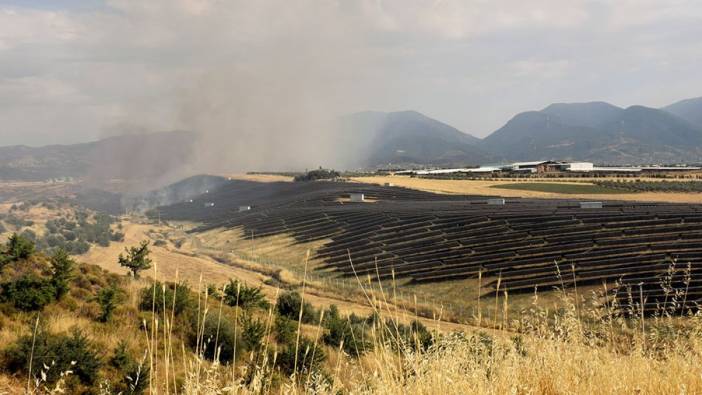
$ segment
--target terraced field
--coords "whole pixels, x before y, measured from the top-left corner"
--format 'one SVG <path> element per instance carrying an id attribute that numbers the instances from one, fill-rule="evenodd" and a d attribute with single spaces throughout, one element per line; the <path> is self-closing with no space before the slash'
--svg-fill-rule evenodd
<path id="1" fill-rule="evenodd" d="M 581 285 L 619 284 L 616 293 L 622 303 L 629 299 L 629 288 L 637 301 L 643 300 L 647 309 L 654 310 L 663 302 L 676 301 L 676 308 L 696 306 L 702 295 L 702 204 L 645 203 L 605 201 L 602 208 L 582 208 L 578 200 L 508 199 L 505 205 L 489 205 L 486 196 L 444 195 L 401 188 L 354 183 L 313 182 L 309 183 L 260 183 L 244 181 L 232 181 L 222 188 L 188 202 L 160 208 L 160 218 L 203 222 L 200 231 L 216 228 L 241 228 L 260 237 L 290 233 L 298 242 L 331 239 L 315 253 L 324 263 L 322 268 L 336 272 L 343 276 L 366 275 L 388 279 L 394 276 L 416 283 L 437 282 L 483 276 L 486 294 L 494 294 L 497 288 L 513 293 Z M 344 199 L 352 192 L 363 192 L 373 202 L 351 203 Z M 239 206 L 252 205 L 251 211 L 238 212 Z M 675 295 L 676 289 L 686 292 Z"/>

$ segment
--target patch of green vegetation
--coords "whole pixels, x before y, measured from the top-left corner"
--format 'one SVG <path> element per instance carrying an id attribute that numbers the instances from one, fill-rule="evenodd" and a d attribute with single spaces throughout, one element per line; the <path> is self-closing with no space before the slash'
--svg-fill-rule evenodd
<path id="1" fill-rule="evenodd" d="M 604 186 L 591 184 L 553 183 L 536 183 L 526 182 L 524 183 L 517 183 L 497 185 L 492 186 L 491 188 L 541 192 L 571 194 L 611 194 L 632 193 L 629 191 L 606 187 Z"/>
<path id="2" fill-rule="evenodd" d="M 61 218 L 47 221 L 46 226 L 47 233 L 43 238 L 36 240 L 38 248 L 42 250 L 51 250 L 62 249 L 72 254 L 79 255 L 88 251 L 91 244 L 95 244 L 106 247 L 113 241 L 120 241 L 124 239 L 124 234 L 118 231 L 113 231 L 110 226 L 116 221 L 113 217 L 103 214 L 97 214 L 93 216 L 84 211 L 77 211 L 74 220 L 67 218 Z"/>
<path id="3" fill-rule="evenodd" d="M 295 176 L 294 179 L 295 182 L 313 181 L 320 180 L 333 180 L 339 178 L 340 175 L 337 171 L 329 169 L 324 169 L 320 167 L 319 169 L 308 171 L 307 173 Z"/>

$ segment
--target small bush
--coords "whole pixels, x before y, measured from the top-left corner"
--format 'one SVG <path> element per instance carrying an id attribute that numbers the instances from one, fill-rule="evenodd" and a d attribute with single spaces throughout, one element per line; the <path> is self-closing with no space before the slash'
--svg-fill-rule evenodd
<path id="1" fill-rule="evenodd" d="M 397 333 L 400 337 L 399 341 L 401 341 L 404 346 L 416 350 L 426 350 L 434 343 L 434 337 L 431 332 L 427 329 L 425 325 L 415 319 L 409 325 L 397 324 Z M 395 324 L 388 323 L 386 324 L 387 328 L 395 328 Z"/>
<path id="2" fill-rule="evenodd" d="M 27 259 L 34 253 L 35 247 L 33 242 L 25 237 L 14 233 L 8 240 L 4 249 L 0 255 L 0 266 L 6 263 Z"/>
<path id="3" fill-rule="evenodd" d="M 103 288 L 99 290 L 96 298 L 100 307 L 100 314 L 97 320 L 104 323 L 110 320 L 114 311 L 118 305 L 120 297 L 120 290 L 114 285 Z"/>
<path id="4" fill-rule="evenodd" d="M 9 372 L 28 374 L 30 356 L 32 360 L 32 372 L 38 376 L 44 365 L 51 368 L 44 371 L 47 383 L 54 383 L 60 378 L 60 374 L 69 370 L 73 372 L 72 377 L 76 377 L 81 382 L 85 384 L 92 384 L 95 380 L 101 364 L 96 348 L 90 340 L 79 330 L 73 330 L 70 335 L 65 334 L 55 335 L 49 334 L 43 331 L 38 331 L 35 340 L 31 334 L 21 337 L 13 344 L 4 350 L 4 366 Z"/>
<path id="5" fill-rule="evenodd" d="M 345 318 L 340 315 L 336 306 L 332 304 L 325 314 L 324 319 L 324 326 L 327 330 L 322 339 L 325 344 L 336 347 L 340 346 L 343 342 L 344 351 L 351 356 L 357 357 L 361 355 L 371 348 L 371 344 L 366 339 L 366 335 L 364 327 L 364 323 L 352 323 L 350 319 Z"/>
<path id="6" fill-rule="evenodd" d="M 135 362 L 131 355 L 130 355 L 127 342 L 125 340 L 121 340 L 116 346 L 112 356 L 109 361 L 110 365 L 115 368 L 122 371 L 126 370 L 127 368 Z"/>
<path id="7" fill-rule="evenodd" d="M 302 303 L 302 298 L 299 293 L 292 291 L 287 291 L 279 296 L 277 302 L 276 307 L 278 314 L 296 321 L 300 318 L 300 310 L 302 306 L 302 322 L 312 324 L 317 322 L 319 318 L 318 312 L 308 302 Z"/>
<path id="8" fill-rule="evenodd" d="M 69 290 L 69 282 L 72 277 L 72 273 L 76 263 L 71 259 L 66 251 L 62 249 L 59 249 L 55 251 L 50 260 L 52 275 L 51 281 L 56 291 L 56 298 L 60 300 Z"/>
<path id="9" fill-rule="evenodd" d="M 296 350 L 296 343 L 288 344 L 278 356 L 277 364 L 285 374 L 292 375 L 296 369 L 298 373 L 306 373 L 319 370 L 326 359 L 326 354 L 320 345 L 315 346 L 314 342 L 302 336 Z M 295 367 L 295 362 L 297 354 L 297 369 Z"/>
<path id="10" fill-rule="evenodd" d="M 267 308 L 269 305 L 264 296 L 260 288 L 249 287 L 245 284 L 235 280 L 231 280 L 225 289 L 225 303 L 230 306 L 238 306 L 245 309 L 254 308 Z"/>
<path id="11" fill-rule="evenodd" d="M 16 281 L 7 283 L 0 285 L 0 300 L 11 303 L 18 309 L 24 311 L 33 311 L 40 310 L 53 301 L 56 294 L 56 290 L 50 281 L 42 279 L 34 275 L 26 275 Z"/>
<path id="12" fill-rule="evenodd" d="M 253 319 L 250 315 L 245 314 L 241 317 L 242 331 L 241 337 L 243 347 L 250 352 L 260 348 L 265 334 L 265 326 L 263 322 L 257 319 Z"/>
<path id="13" fill-rule="evenodd" d="M 238 343 L 235 337 L 234 327 L 230 320 L 225 316 L 220 316 L 213 314 L 208 314 L 202 327 L 202 333 L 200 339 L 200 351 L 205 358 L 212 360 L 218 359 L 221 363 L 228 363 L 232 361 L 234 357 L 234 348 Z M 190 319 L 192 326 L 189 338 L 189 342 L 191 347 L 195 348 L 198 343 L 198 336 L 197 319 Z M 237 349 L 237 353 L 242 352 Z"/>
<path id="14" fill-rule="evenodd" d="M 179 284 L 169 283 L 165 283 L 165 297 L 164 294 L 164 284 L 157 282 L 151 286 L 141 290 L 139 308 L 143 311 L 151 311 L 153 308 L 157 313 L 161 313 L 165 310 L 169 312 L 174 309 L 175 315 L 180 315 L 189 309 L 192 305 L 192 294 L 188 286 L 183 283 Z"/>
<path id="15" fill-rule="evenodd" d="M 296 338 L 297 326 L 296 322 L 284 316 L 276 315 L 273 331 L 274 330 L 275 339 L 278 343 L 285 344 L 289 344 L 294 342 Z"/>

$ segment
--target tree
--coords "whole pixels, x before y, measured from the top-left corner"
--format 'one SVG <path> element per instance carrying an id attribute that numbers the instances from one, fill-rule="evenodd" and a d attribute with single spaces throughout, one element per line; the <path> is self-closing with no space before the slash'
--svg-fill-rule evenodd
<path id="1" fill-rule="evenodd" d="M 0 285 L 0 301 L 11 303 L 18 309 L 24 311 L 35 311 L 40 310 L 54 300 L 56 292 L 51 282 L 33 274 L 29 274 L 21 277 L 14 282 L 4 283 Z"/>
<path id="2" fill-rule="evenodd" d="M 236 280 L 230 280 L 229 284 L 226 287 L 224 292 L 225 294 L 225 303 L 230 306 L 238 306 L 245 309 L 260 307 L 261 308 L 267 308 L 268 304 L 260 288 L 249 287 L 249 286 Z"/>
<path id="3" fill-rule="evenodd" d="M 102 288 L 98 293 L 96 298 L 101 308 L 101 312 L 98 318 L 99 321 L 104 323 L 109 321 L 118 303 L 119 289 L 113 285 L 108 287 Z"/>
<path id="4" fill-rule="evenodd" d="M 134 278 L 139 278 L 139 271 L 150 269 L 152 261 L 149 257 L 149 241 L 145 240 L 137 247 L 125 248 L 126 256 L 122 254 L 119 255 L 118 260 L 120 266 L 126 267 L 131 271 Z"/>
<path id="5" fill-rule="evenodd" d="M 69 290 L 69 283 L 72 277 L 72 273 L 75 266 L 75 261 L 73 261 L 65 250 L 60 248 L 55 251 L 51 258 L 50 262 L 52 270 L 52 276 L 51 281 L 56 293 L 56 299 L 61 299 Z"/>
<path id="6" fill-rule="evenodd" d="M 5 249 L 0 255 L 0 266 L 7 263 L 29 258 L 34 253 L 35 247 L 32 241 L 16 233 L 11 235 L 6 244 Z"/>

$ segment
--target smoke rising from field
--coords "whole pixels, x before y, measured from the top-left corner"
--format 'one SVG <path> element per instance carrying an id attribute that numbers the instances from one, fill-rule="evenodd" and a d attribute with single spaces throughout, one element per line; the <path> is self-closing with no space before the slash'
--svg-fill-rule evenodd
<path id="1" fill-rule="evenodd" d="M 364 71 L 371 60 L 366 52 L 355 50 L 365 38 L 358 19 L 344 14 L 342 3 L 308 1 L 296 2 L 294 6 L 283 7 L 276 1 L 219 3 L 218 9 L 198 9 L 207 17 L 201 17 L 189 28 L 193 46 L 191 54 L 193 65 L 184 76 L 174 101 L 176 122 L 182 129 L 192 131 L 197 135 L 195 155 L 191 164 L 195 172 L 204 169 L 216 172 L 253 170 L 297 170 L 319 166 L 343 166 L 344 147 L 335 146 L 334 117 L 353 107 L 353 101 L 370 93 L 364 90 Z"/>

